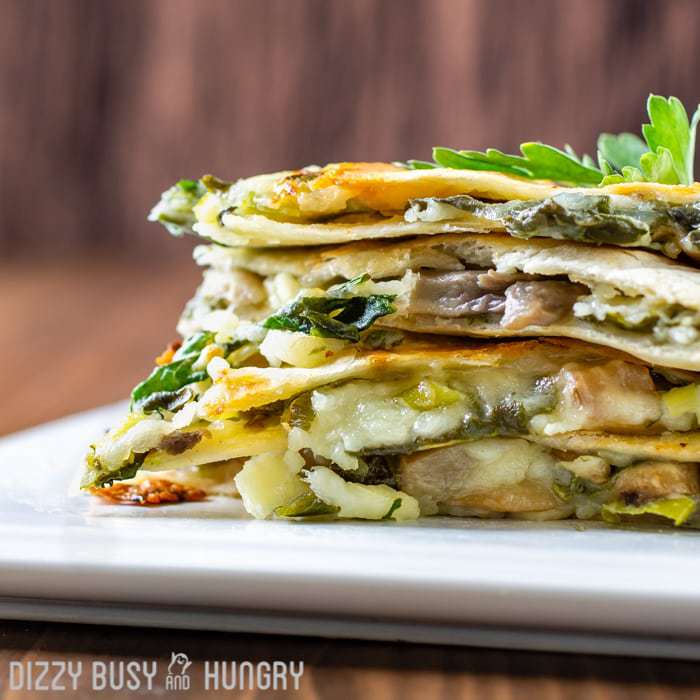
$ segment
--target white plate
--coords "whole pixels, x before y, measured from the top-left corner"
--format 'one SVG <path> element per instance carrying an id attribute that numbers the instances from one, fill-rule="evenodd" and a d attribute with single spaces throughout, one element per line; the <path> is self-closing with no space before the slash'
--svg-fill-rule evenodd
<path id="1" fill-rule="evenodd" d="M 120 405 L 95 410 L 0 439 L 0 616 L 7 618 L 61 620 L 376 638 L 607 653 L 629 653 L 700 658 L 700 533 L 680 531 L 640 532 L 571 523 L 532 523 L 435 518 L 407 524 L 347 522 L 331 523 L 257 522 L 246 517 L 238 502 L 226 499 L 153 509 L 107 506 L 74 490 L 84 448 L 125 408 Z"/>

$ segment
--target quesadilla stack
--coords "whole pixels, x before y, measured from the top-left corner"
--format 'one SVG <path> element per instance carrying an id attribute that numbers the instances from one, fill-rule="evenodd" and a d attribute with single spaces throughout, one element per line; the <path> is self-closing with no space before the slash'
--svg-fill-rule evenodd
<path id="1" fill-rule="evenodd" d="M 181 181 L 164 193 L 150 215 L 175 235 L 191 233 L 206 241 L 194 253 L 204 270 L 202 283 L 179 320 L 179 340 L 162 353 L 152 374 L 133 390 L 129 414 L 89 451 L 82 487 L 113 501 L 149 504 L 239 494 L 248 513 L 259 518 L 349 518 L 407 520 L 431 514 L 532 519 L 574 518 L 700 526 L 700 246 L 700 185 L 691 182 L 695 126 L 676 99 L 651 97 L 644 141 L 629 134 L 600 137 L 598 162 L 540 144 L 523 144 L 521 156 L 435 149 L 433 163 L 344 163 L 260 176 L 229 183 L 211 176 Z M 673 143 L 660 140 L 664 123 L 675 125 Z"/>

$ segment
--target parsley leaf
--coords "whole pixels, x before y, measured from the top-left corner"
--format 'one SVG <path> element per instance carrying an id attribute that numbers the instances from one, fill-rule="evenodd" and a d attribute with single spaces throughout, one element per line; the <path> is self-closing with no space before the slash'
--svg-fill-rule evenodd
<path id="1" fill-rule="evenodd" d="M 626 132 L 617 135 L 606 133 L 600 135 L 597 142 L 598 160 L 601 171 L 606 175 L 611 175 L 615 173 L 621 173 L 625 167 L 633 167 L 639 169 L 640 157 L 649 150 L 646 144 L 639 136 Z"/>
<path id="2" fill-rule="evenodd" d="M 503 172 L 507 174 L 534 179 L 549 179 L 574 184 L 597 184 L 601 178 L 601 172 L 578 159 L 571 149 L 567 152 L 536 142 L 529 142 L 521 145 L 522 157 L 506 154 L 496 149 L 488 149 L 483 153 L 476 151 L 457 151 L 439 147 L 434 149 L 433 156 L 436 162 L 444 167 L 462 168 Z"/>
<path id="3" fill-rule="evenodd" d="M 690 122 L 683 104 L 675 97 L 666 98 L 656 95 L 650 95 L 647 102 L 647 107 L 650 123 L 642 125 L 642 131 L 651 153 L 641 165 L 645 173 L 660 173 L 669 180 L 671 168 L 676 178 L 676 183 L 688 185 L 693 182 L 693 166 L 695 147 L 695 135 L 700 113 L 700 106 L 696 110 Z M 658 161 L 665 161 L 662 165 Z"/>
<path id="4" fill-rule="evenodd" d="M 563 150 L 538 142 L 521 143 L 521 155 L 510 155 L 492 148 L 483 152 L 437 147 L 433 149 L 433 163 L 411 159 L 403 165 L 409 169 L 446 168 L 491 171 L 531 179 L 545 179 L 573 186 L 605 185 L 621 182 L 645 181 L 666 184 L 692 184 L 696 129 L 700 118 L 700 105 L 690 120 L 682 103 L 675 97 L 667 98 L 651 94 L 646 102 L 650 122 L 642 127 L 644 140 L 631 133 L 612 134 L 602 133 L 597 142 L 598 167 L 588 155 L 580 157 L 567 145 Z"/>
<path id="5" fill-rule="evenodd" d="M 537 142 L 529 142 L 521 145 L 522 156 L 510 155 L 495 149 L 488 149 L 484 152 L 464 150 L 460 151 L 442 147 L 433 148 L 434 167 L 440 167 L 498 172 L 531 179 L 548 179 L 573 185 L 594 185 L 599 183 L 603 175 L 594 165 L 590 158 L 579 159 L 570 147 L 565 151 Z M 415 169 L 430 167 L 430 164 L 418 161 L 409 161 L 408 167 Z"/>

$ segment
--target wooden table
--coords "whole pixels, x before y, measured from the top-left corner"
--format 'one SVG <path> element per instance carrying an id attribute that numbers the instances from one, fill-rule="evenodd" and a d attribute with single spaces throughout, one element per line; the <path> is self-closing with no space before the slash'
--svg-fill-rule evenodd
<path id="1" fill-rule="evenodd" d="M 192 690 L 175 695 L 184 698 L 235 697 L 233 692 L 202 690 L 203 660 L 304 660 L 305 669 L 300 692 L 288 694 L 301 698 L 387 698 L 424 700 L 432 697 L 487 700 L 491 698 L 572 698 L 610 700 L 617 698 L 652 698 L 659 700 L 700 697 L 700 666 L 691 663 L 352 641 L 331 641 L 320 639 L 32 623 L 0 622 L 0 678 L 4 679 L 10 660 L 27 660 L 157 660 L 166 667 L 174 650 L 187 653 L 193 661 Z M 4 398 L 0 405 L 0 434 L 125 397 L 130 387 L 150 369 L 151 360 L 171 338 L 178 313 L 197 282 L 199 272 L 185 259 L 159 265 L 115 260 L 87 259 L 73 262 L 0 265 L 0 315 L 3 330 L 0 345 L 0 373 Z M 17 692 L 0 685 L 0 700 L 36 697 L 93 697 L 89 689 L 58 694 Z M 98 697 L 117 697 L 117 693 L 103 692 Z"/>

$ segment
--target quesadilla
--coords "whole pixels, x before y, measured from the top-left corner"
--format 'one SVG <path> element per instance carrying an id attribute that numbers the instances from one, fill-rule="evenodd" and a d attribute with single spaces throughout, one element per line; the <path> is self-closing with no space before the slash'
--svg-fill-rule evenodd
<path id="1" fill-rule="evenodd" d="M 263 247 L 337 244 L 360 240 L 464 232 L 503 232 L 520 239 L 538 237 L 653 250 L 674 259 L 682 254 L 692 259 L 700 259 L 700 185 L 667 185 L 648 182 L 620 183 L 599 187 L 573 188 L 542 181 L 531 181 L 500 173 L 443 168 L 411 170 L 384 163 L 342 163 L 259 176 L 228 183 L 208 175 L 197 181 L 182 181 L 165 192 L 149 217 L 164 224 L 173 234 L 191 232 L 222 245 Z"/>
<path id="2" fill-rule="evenodd" d="M 194 253 L 206 272 L 177 325 L 183 339 L 165 349 L 151 374 L 133 389 L 128 416 L 89 449 L 82 486 L 113 502 L 149 505 L 239 494 L 247 511 L 256 518 L 347 518 L 407 520 L 436 513 L 489 518 L 559 519 L 576 518 L 700 527 L 700 277 L 700 184 L 694 183 L 693 163 L 700 106 L 691 119 L 678 99 L 650 95 L 642 134 L 600 134 L 596 159 L 532 141 L 521 145 L 519 154 L 434 148 L 432 162 L 329 164 L 226 182 L 210 175 L 177 183 L 163 194 L 149 216 L 175 235 L 196 234 L 208 242 Z"/>
<path id="3" fill-rule="evenodd" d="M 470 344 L 447 338 L 408 335 L 388 349 L 373 349 L 361 343 L 338 345 L 337 340 L 305 335 L 324 361 L 314 367 L 266 366 L 263 360 L 242 365 L 235 345 L 204 334 L 190 340 L 133 392 L 132 410 L 126 420 L 92 447 L 82 485 L 108 494 L 112 482 L 182 470 L 228 469 L 248 511 L 256 517 L 301 517 L 318 516 L 408 519 L 432 513 L 539 519 L 649 516 L 669 519 L 677 524 L 694 524 L 700 455 L 698 374 L 657 369 L 612 350 L 574 341 L 548 340 Z M 276 345 L 294 345 L 296 333 L 269 331 Z"/>
<path id="4" fill-rule="evenodd" d="M 377 317 L 374 326 L 430 333 L 487 337 L 554 336 L 574 338 L 622 350 L 652 364 L 700 371 L 700 273 L 647 252 L 604 248 L 597 249 L 575 243 L 538 239 L 520 241 L 495 234 L 445 234 L 397 241 L 361 242 L 340 247 L 276 249 L 226 248 L 219 246 L 198 247 L 194 256 L 207 269 L 201 287 L 186 308 L 179 327 L 184 336 L 200 330 L 223 331 L 238 319 L 260 321 L 274 314 L 276 318 L 295 315 L 311 296 L 318 308 L 323 294 L 331 306 L 340 298 L 370 299 L 380 293 L 393 295 L 392 313 Z"/>

